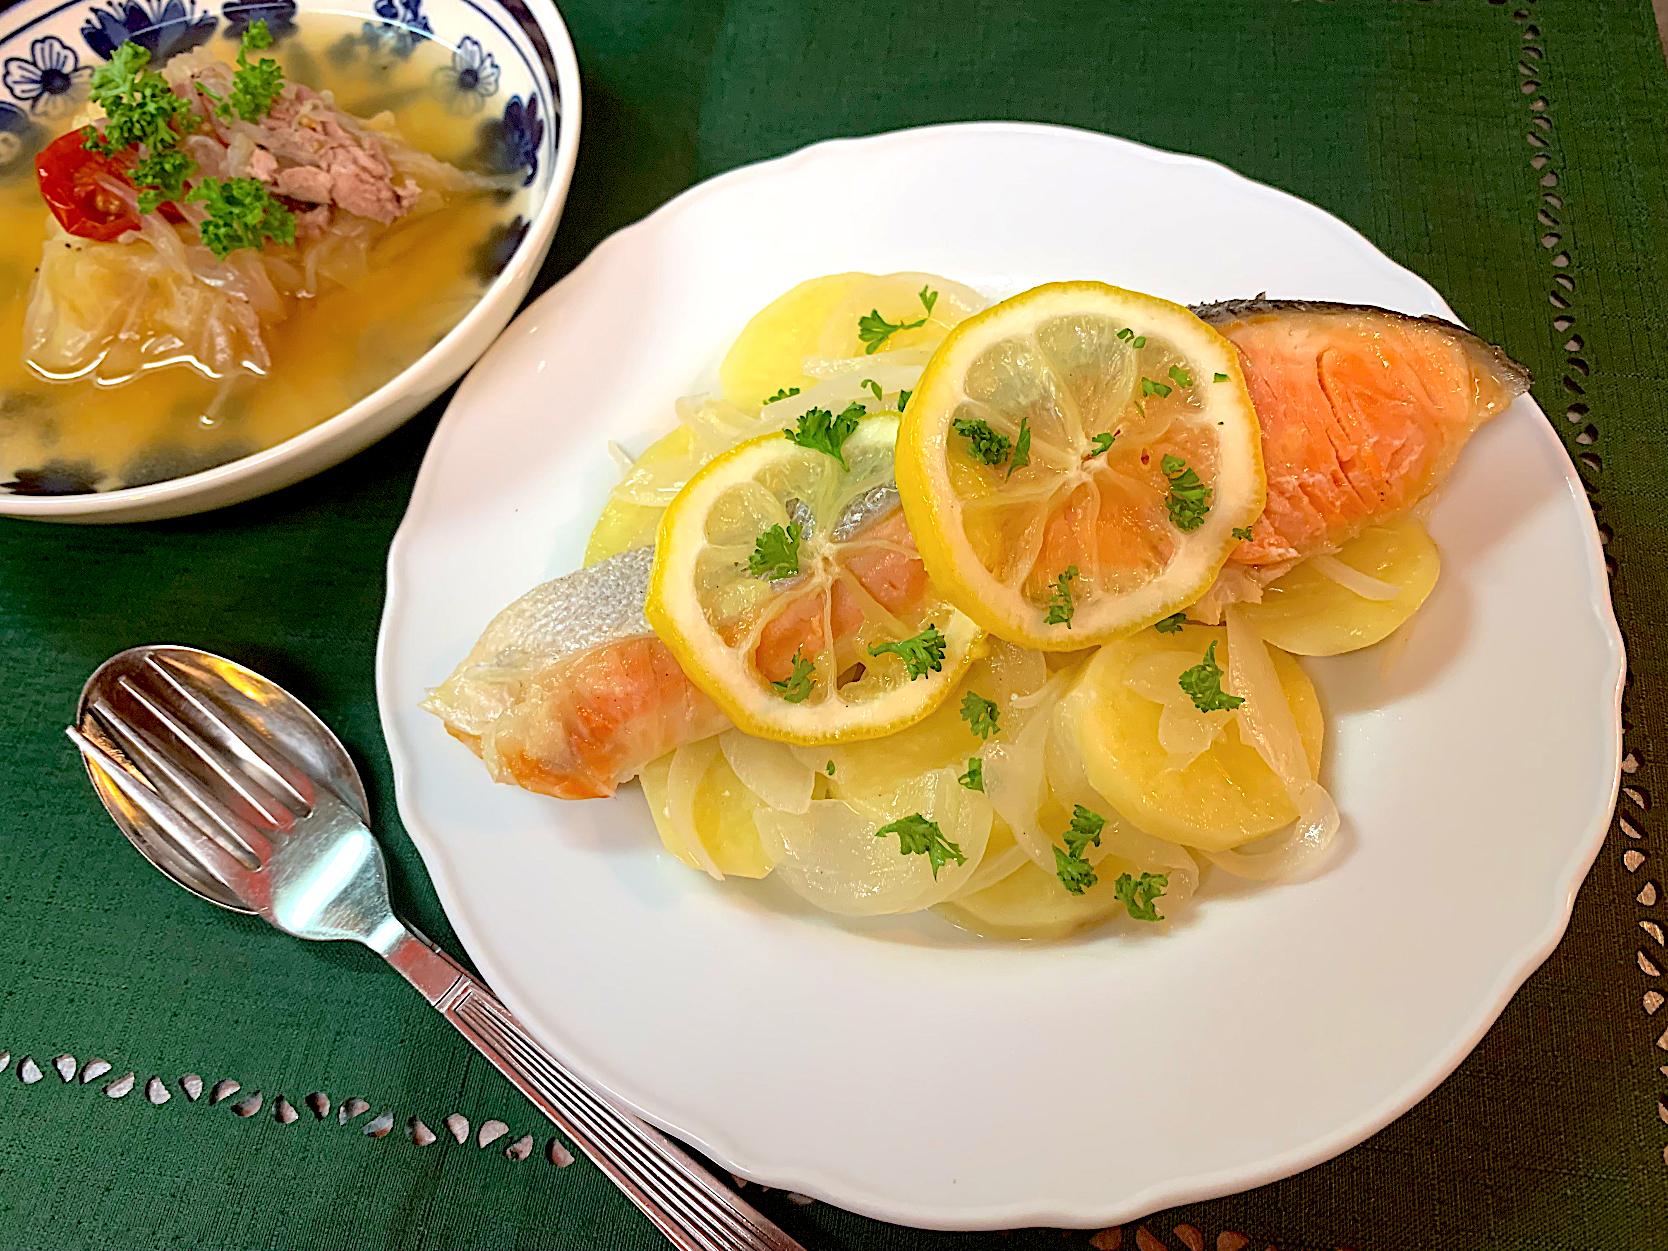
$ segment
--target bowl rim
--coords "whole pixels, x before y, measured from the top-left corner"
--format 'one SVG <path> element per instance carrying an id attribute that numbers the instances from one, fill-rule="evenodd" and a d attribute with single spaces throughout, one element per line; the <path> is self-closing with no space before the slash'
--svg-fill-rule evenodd
<path id="1" fill-rule="evenodd" d="M 577 157 L 581 122 L 581 79 L 576 54 L 565 22 L 552 0 L 518 0 L 529 12 L 548 46 L 556 78 L 551 82 L 541 58 L 535 55 L 529 64 L 558 102 L 558 127 L 547 190 L 532 217 L 527 236 L 504 269 L 492 279 L 472 308 L 441 338 L 404 369 L 359 400 L 322 421 L 267 448 L 195 473 L 154 483 L 99 492 L 37 496 L 0 493 L 0 516 L 39 520 L 92 519 L 175 503 L 202 494 L 226 492 L 284 462 L 304 458 L 385 410 L 399 393 L 419 387 L 445 358 L 495 316 L 501 320 L 499 331 L 514 317 L 546 255 L 565 204 Z M 498 0 L 473 0 L 494 4 L 517 28 L 522 25 Z M 490 345 L 490 340 L 458 371 L 460 379 Z M 507 291 L 518 290 L 514 307 L 502 307 Z"/>

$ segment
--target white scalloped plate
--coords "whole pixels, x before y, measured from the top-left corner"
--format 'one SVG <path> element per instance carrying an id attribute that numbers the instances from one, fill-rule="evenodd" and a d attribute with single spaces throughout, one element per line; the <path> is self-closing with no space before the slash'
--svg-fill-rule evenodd
<path id="1" fill-rule="evenodd" d="M 391 554 L 377 681 L 402 814 L 470 956 L 528 1026 L 603 1086 L 739 1173 L 891 1221 L 941 1228 L 1102 1225 L 1283 1177 L 1346 1150 L 1411 1106 L 1455 1067 L 1556 943 L 1609 821 L 1619 774 L 1619 698 L 1623 659 L 1592 515 L 1565 453 L 1532 400 L 1522 399 L 1472 440 L 1432 519 L 1446 573 L 1387 677 L 1379 650 L 1310 665 L 1329 714 L 1331 785 L 1347 822 L 1337 855 L 1313 880 L 1261 889 L 1215 880 L 1169 934 L 1108 930 L 1057 946 L 977 942 L 930 916 L 855 924 L 807 912 L 771 884 L 713 883 L 663 854 L 635 787 L 610 802 L 563 803 L 490 783 L 478 762 L 416 706 L 500 608 L 543 579 L 573 569 L 615 474 L 604 439 L 638 449 L 670 423 L 672 399 L 710 381 L 718 356 L 752 313 L 803 277 L 849 269 L 938 271 L 999 295 L 1052 279 L 1098 278 L 1188 302 L 1262 292 L 1453 315 L 1434 291 L 1324 211 L 1208 163 L 1077 130 L 1001 123 L 943 126 L 828 144 L 712 179 L 613 237 L 513 324 L 465 382 L 437 431 Z M 851 188 L 880 189 L 851 212 Z"/>

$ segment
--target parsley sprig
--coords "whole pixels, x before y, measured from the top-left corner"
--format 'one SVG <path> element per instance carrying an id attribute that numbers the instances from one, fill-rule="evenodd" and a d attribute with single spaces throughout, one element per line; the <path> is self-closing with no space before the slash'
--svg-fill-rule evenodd
<path id="1" fill-rule="evenodd" d="M 800 572 L 799 549 L 803 535 L 797 523 L 784 527 L 778 524 L 770 527 L 758 536 L 748 562 L 749 571 L 753 576 L 772 580 L 795 576 Z"/>
<path id="2" fill-rule="evenodd" d="M 836 459 L 843 468 L 849 468 L 843 456 L 843 446 L 867 411 L 864 405 L 853 402 L 836 417 L 829 409 L 815 407 L 802 414 L 795 429 L 784 428 L 783 433 L 791 441 L 810 450 L 822 451 Z"/>
<path id="3" fill-rule="evenodd" d="M 871 657 L 889 653 L 897 655 L 903 662 L 912 681 L 942 669 L 947 640 L 934 624 L 930 624 L 922 632 L 910 638 L 872 645 L 869 649 Z"/>
<path id="4" fill-rule="evenodd" d="M 233 251 L 243 248 L 259 249 L 268 238 L 285 245 L 294 244 L 296 225 L 294 215 L 271 195 L 267 188 L 255 178 L 228 179 L 204 178 L 185 198 L 187 202 L 204 202 L 210 214 L 199 227 L 202 241 L 217 258 L 222 260 Z"/>
<path id="5" fill-rule="evenodd" d="M 982 739 L 988 739 L 998 733 L 999 725 L 999 709 L 996 703 L 980 696 L 969 690 L 965 695 L 960 708 L 960 715 L 968 724 L 970 732 Z"/>
<path id="6" fill-rule="evenodd" d="M 1109 430 L 1092 435 L 1092 449 L 1084 456 L 1085 460 L 1102 455 L 1108 451 L 1116 440 L 1117 435 Z"/>
<path id="7" fill-rule="evenodd" d="M 1099 880 L 1084 854 L 1088 845 L 1100 846 L 1105 817 L 1081 805 L 1074 805 L 1072 821 L 1062 836 L 1065 847 L 1053 847 L 1057 874 L 1063 886 L 1071 893 L 1081 895 Z"/>
<path id="8" fill-rule="evenodd" d="M 982 771 L 982 760 L 979 756 L 969 757 L 967 769 L 964 773 L 958 776 L 958 782 L 967 789 L 984 793 L 984 785 Z"/>
<path id="9" fill-rule="evenodd" d="M 83 148 L 109 156 L 137 148 L 140 156 L 129 177 L 139 192 L 139 212 L 152 214 L 163 203 L 184 198 L 185 180 L 198 170 L 195 161 L 179 149 L 180 127 L 190 129 L 196 121 L 186 100 L 174 93 L 163 75 L 147 68 L 151 56 L 147 48 L 130 40 L 118 46 L 110 60 L 97 68 L 90 78 L 89 98 L 103 109 L 107 117 L 102 131 L 90 125 L 83 130 Z"/>
<path id="10" fill-rule="evenodd" d="M 1199 664 L 1184 671 L 1179 678 L 1179 685 L 1200 712 L 1231 711 L 1243 704 L 1244 698 L 1223 693 L 1221 679 L 1224 672 L 1215 660 L 1216 641 L 1212 641 Z"/>
<path id="11" fill-rule="evenodd" d="M 1238 540 L 1245 541 L 1249 541 L 1252 537 L 1253 526 L 1245 526 L 1243 527 L 1236 527 L 1231 530 L 1232 537 Z"/>
<path id="12" fill-rule="evenodd" d="M 233 74 L 232 87 L 228 98 L 219 102 L 214 112 L 224 120 L 236 116 L 247 122 L 255 122 L 268 112 L 284 86 L 284 75 L 278 63 L 270 58 L 263 58 L 253 64 L 248 61 L 248 53 L 272 46 L 273 40 L 265 20 L 260 18 L 246 26 L 237 56 L 238 69 Z"/>
<path id="13" fill-rule="evenodd" d="M 900 854 L 925 854 L 928 858 L 935 880 L 940 869 L 952 859 L 959 865 L 965 864 L 967 859 L 957 844 L 945 838 L 939 826 L 919 813 L 915 813 L 883 826 L 875 831 L 875 838 L 895 834 L 899 837 Z"/>
<path id="14" fill-rule="evenodd" d="M 1113 888 L 1115 897 L 1126 906 L 1127 913 L 1132 919 L 1150 922 L 1156 922 L 1162 919 L 1154 906 L 1154 900 L 1163 895 L 1168 884 L 1167 875 L 1142 872 L 1138 879 L 1127 873 L 1121 875 L 1114 881 Z"/>
<path id="15" fill-rule="evenodd" d="M 1202 482 L 1195 471 L 1181 457 L 1166 453 L 1161 460 L 1161 469 L 1169 484 L 1166 506 L 1171 522 L 1181 531 L 1190 532 L 1201 526 L 1210 510 L 1213 491 Z"/>
<path id="16" fill-rule="evenodd" d="M 788 677 L 771 683 L 772 688 L 776 690 L 786 702 L 797 704 L 802 702 L 811 694 L 814 684 L 815 665 L 797 650 L 792 659 L 792 667 Z"/>
<path id="17" fill-rule="evenodd" d="M 875 354 L 893 334 L 924 326 L 931 315 L 938 293 L 924 285 L 918 296 L 927 314 L 914 322 L 890 323 L 875 309 L 859 318 L 858 339 L 866 345 L 864 354 Z"/>
<path id="18" fill-rule="evenodd" d="M 775 394 L 768 397 L 762 402 L 767 405 L 801 394 L 801 389 L 797 387 L 779 388 Z"/>
<path id="19" fill-rule="evenodd" d="M 1143 376 L 1141 380 L 1141 392 L 1144 397 L 1156 395 L 1162 398 L 1171 394 L 1173 388 L 1168 385 Z"/>
<path id="20" fill-rule="evenodd" d="M 958 418 L 951 421 L 954 431 L 968 440 L 968 452 L 974 458 L 991 467 L 1000 466 L 1008 457 L 1012 449 L 1011 441 L 983 420 Z"/>
<path id="21" fill-rule="evenodd" d="M 1186 622 L 1185 612 L 1178 612 L 1162 619 L 1155 623 L 1153 628 L 1161 634 L 1170 634 L 1179 633 Z"/>
<path id="22" fill-rule="evenodd" d="M 1075 609 L 1071 588 L 1071 584 L 1079 575 L 1079 568 L 1075 564 L 1070 566 L 1055 579 L 1055 585 L 1045 619 L 1045 624 L 1063 624 L 1071 630 Z"/>

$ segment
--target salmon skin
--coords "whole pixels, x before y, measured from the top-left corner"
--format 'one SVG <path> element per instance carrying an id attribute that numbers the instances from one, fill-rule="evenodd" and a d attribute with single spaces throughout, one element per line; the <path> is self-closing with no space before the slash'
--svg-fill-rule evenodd
<path id="1" fill-rule="evenodd" d="M 605 798 L 659 755 L 730 728 L 728 717 L 686 675 L 665 643 L 653 634 L 644 613 L 654 549 L 645 547 L 611 557 L 535 588 L 495 617 L 461 665 L 421 705 L 442 719 L 448 731 L 481 757 L 494 779 L 564 799 Z M 893 491 L 888 506 L 852 517 L 872 547 L 845 562 L 854 585 L 888 612 L 908 617 L 926 598 L 931 588 Z M 763 630 L 755 660 L 766 679 L 785 678 L 801 648 L 816 652 L 823 647 L 824 613 L 806 596 Z M 828 615 L 842 663 L 858 659 L 849 647 L 864 619 L 853 592 L 843 579 L 833 585 Z"/>
<path id="2" fill-rule="evenodd" d="M 565 799 L 602 798 L 651 760 L 681 745 L 721 732 L 730 724 L 717 705 L 684 674 L 667 647 L 653 634 L 643 613 L 654 549 L 628 551 L 536 587 L 494 617 L 466 659 L 421 705 L 441 719 L 449 732 L 481 757 L 493 779 Z"/>
<path id="3" fill-rule="evenodd" d="M 1214 597 L 1223 603 L 1260 597 L 1260 588 L 1306 557 L 1332 553 L 1367 527 L 1405 515 L 1441 483 L 1474 431 L 1529 388 L 1530 370 L 1470 330 L 1434 316 L 1414 316 L 1374 307 L 1261 297 L 1194 306 L 1192 311 L 1236 345 L 1261 430 L 1267 487 L 1265 511 L 1225 568 Z"/>
<path id="4" fill-rule="evenodd" d="M 1302 559 L 1335 551 L 1366 528 L 1407 513 L 1440 484 L 1473 432 L 1529 388 L 1529 370 L 1467 329 L 1449 322 L 1370 307 L 1261 297 L 1196 306 L 1192 310 L 1236 345 L 1260 425 L 1268 487 L 1266 510 L 1190 617 L 1212 620 L 1228 602 L 1260 599 L 1263 587 Z M 729 719 L 683 672 L 642 614 L 654 552 L 643 547 L 538 586 L 495 617 L 462 665 L 422 705 L 483 759 L 493 778 L 561 798 L 602 798 L 665 752 L 728 729 Z M 866 515 L 862 525 L 892 555 L 851 561 L 849 569 L 864 591 L 891 612 L 905 612 L 931 591 L 900 509 Z M 807 637 L 820 647 L 820 613 L 802 620 L 784 613 L 781 626 L 761 642 L 758 663 L 769 678 L 784 676 L 789 658 Z M 851 602 L 831 605 L 837 640 L 853 628 Z"/>

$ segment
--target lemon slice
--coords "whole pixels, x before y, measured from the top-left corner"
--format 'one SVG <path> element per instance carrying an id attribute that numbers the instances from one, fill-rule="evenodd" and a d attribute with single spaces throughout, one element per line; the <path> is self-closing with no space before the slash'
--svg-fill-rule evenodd
<path id="1" fill-rule="evenodd" d="M 750 440 L 716 458 L 693 476 L 662 517 L 645 613 L 657 634 L 670 646 L 683 669 L 747 734 L 808 746 L 885 735 L 925 717 L 955 688 L 963 671 L 982 649 L 982 631 L 936 593 L 912 547 L 892 483 L 898 416 L 878 413 L 859 422 L 836 455 L 799 445 L 779 433 Z"/>
<path id="2" fill-rule="evenodd" d="M 1212 582 L 1239 540 L 1232 533 L 1261 514 L 1265 491 L 1259 429 L 1233 345 L 1178 304 L 1093 281 L 1039 286 L 971 317 L 951 331 L 931 361 L 905 411 L 898 444 L 897 479 L 911 530 L 934 584 L 986 630 L 1027 647 L 1058 650 L 1077 649 L 1125 636 L 1194 602 Z"/>

